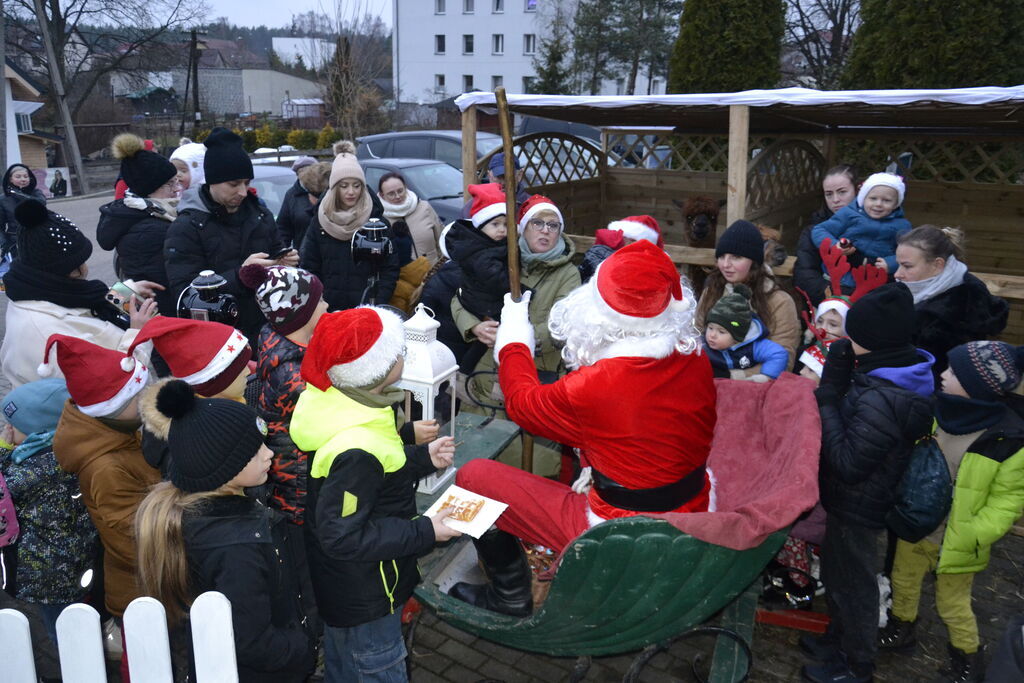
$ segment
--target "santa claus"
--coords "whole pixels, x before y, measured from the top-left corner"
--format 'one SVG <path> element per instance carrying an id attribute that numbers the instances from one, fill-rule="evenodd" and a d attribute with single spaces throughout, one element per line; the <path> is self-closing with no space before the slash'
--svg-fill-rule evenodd
<path id="1" fill-rule="evenodd" d="M 458 471 L 458 485 L 509 505 L 495 526 L 474 543 L 491 582 L 483 586 L 457 583 L 449 594 L 478 606 L 521 617 L 532 611 L 529 567 L 516 537 L 560 551 L 571 541 L 590 527 L 606 520 L 652 512 L 687 512 L 708 510 L 711 482 L 705 467 L 715 426 L 715 390 L 711 367 L 692 321 L 695 298 L 664 251 L 643 239 L 617 251 L 601 264 L 593 278 L 553 306 L 548 325 L 553 337 L 564 344 L 562 355 L 572 372 L 550 385 L 540 384 L 533 359 L 534 333 L 528 317 L 529 291 L 515 304 L 507 294 L 494 349 L 508 416 L 527 431 L 579 449 L 583 471 L 572 487 L 490 460 L 474 460 Z"/>

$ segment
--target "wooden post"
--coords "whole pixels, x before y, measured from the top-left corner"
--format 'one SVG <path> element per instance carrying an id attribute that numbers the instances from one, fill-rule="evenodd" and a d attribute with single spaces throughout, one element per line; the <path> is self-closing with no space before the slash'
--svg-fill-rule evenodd
<path id="1" fill-rule="evenodd" d="M 835 135 L 830 132 L 824 135 L 823 155 L 825 159 L 826 169 L 831 168 L 837 164 L 838 148 L 838 141 Z"/>
<path id="2" fill-rule="evenodd" d="M 747 174 L 749 158 L 749 105 L 730 105 L 729 112 L 728 161 L 727 178 L 727 219 L 725 223 L 719 223 L 717 233 L 718 238 L 729 225 L 745 216 L 747 196 Z"/>
<path id="3" fill-rule="evenodd" d="M 464 200 L 468 200 L 468 186 L 477 182 L 476 177 L 476 167 L 477 163 L 476 152 L 477 116 L 476 105 L 471 105 L 462 112 L 462 149 L 463 195 Z"/>

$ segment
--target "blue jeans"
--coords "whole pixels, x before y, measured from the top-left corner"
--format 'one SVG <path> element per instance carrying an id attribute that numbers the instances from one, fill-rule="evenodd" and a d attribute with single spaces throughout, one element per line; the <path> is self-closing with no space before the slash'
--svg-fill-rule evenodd
<path id="1" fill-rule="evenodd" d="M 407 653 L 401 631 L 401 613 L 399 612 L 355 627 L 339 628 L 325 625 L 324 632 L 325 660 L 325 683 L 405 683 L 407 679 L 405 661 Z"/>

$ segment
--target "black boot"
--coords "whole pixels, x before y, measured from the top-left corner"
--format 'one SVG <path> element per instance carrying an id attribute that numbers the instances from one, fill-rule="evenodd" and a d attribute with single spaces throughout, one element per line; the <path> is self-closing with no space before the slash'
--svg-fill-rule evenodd
<path id="1" fill-rule="evenodd" d="M 915 623 L 901 620 L 890 613 L 888 619 L 887 625 L 878 631 L 878 649 L 897 652 L 910 650 L 916 645 Z"/>
<path id="2" fill-rule="evenodd" d="M 462 582 L 454 585 L 449 592 L 450 596 L 479 607 L 517 617 L 528 616 L 532 611 L 531 571 L 524 552 L 518 540 L 512 535 L 497 529 L 492 529 L 473 541 L 490 583 L 483 585 L 476 585 Z"/>
<path id="3" fill-rule="evenodd" d="M 934 683 L 983 683 L 985 671 L 983 647 L 973 654 L 968 654 L 948 643 L 948 649 L 950 656 L 950 666 L 941 670 L 938 677 L 934 679 Z"/>

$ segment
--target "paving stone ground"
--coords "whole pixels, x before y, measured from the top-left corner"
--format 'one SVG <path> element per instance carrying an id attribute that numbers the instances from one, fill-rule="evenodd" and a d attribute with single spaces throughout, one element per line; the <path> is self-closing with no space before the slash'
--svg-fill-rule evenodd
<path id="1" fill-rule="evenodd" d="M 411 653 L 413 683 L 503 681 L 514 683 L 567 681 L 576 662 L 573 658 L 550 657 L 504 647 L 457 629 L 425 611 L 417 625 Z M 1024 537 L 1010 534 L 994 546 L 990 568 L 977 576 L 974 586 L 974 603 L 982 642 L 992 647 L 1001 637 L 1009 618 L 1024 611 Z M 875 680 L 881 683 L 908 683 L 929 681 L 946 661 L 946 630 L 934 609 L 934 581 L 926 578 L 918 623 L 918 647 L 908 655 L 884 653 L 879 657 Z M 749 678 L 752 683 L 775 683 L 801 680 L 800 669 L 805 662 L 797 645 L 799 631 L 773 626 L 756 624 L 753 643 L 754 666 Z M 698 668 L 702 677 L 706 677 L 714 644 L 711 638 L 703 636 L 692 640 L 678 641 L 652 659 L 642 671 L 639 680 L 646 683 L 680 683 L 700 680 L 691 672 L 691 662 L 700 657 Z M 595 657 L 584 680 L 598 682 L 621 681 L 632 663 L 636 653 L 610 657 Z M 824 611 L 823 599 L 818 599 L 813 607 Z"/>

